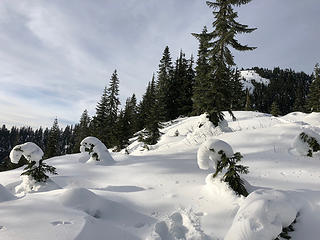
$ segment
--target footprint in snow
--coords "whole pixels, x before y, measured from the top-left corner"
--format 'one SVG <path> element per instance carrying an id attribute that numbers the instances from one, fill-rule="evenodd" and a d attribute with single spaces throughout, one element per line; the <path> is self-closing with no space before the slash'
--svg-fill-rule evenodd
<path id="1" fill-rule="evenodd" d="M 67 225 L 72 224 L 72 222 L 66 221 L 54 221 L 50 223 L 54 226 L 63 225 Z"/>

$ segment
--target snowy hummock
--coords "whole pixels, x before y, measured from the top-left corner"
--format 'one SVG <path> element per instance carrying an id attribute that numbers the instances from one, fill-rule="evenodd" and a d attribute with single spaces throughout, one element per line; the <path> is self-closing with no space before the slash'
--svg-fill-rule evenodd
<path id="1" fill-rule="evenodd" d="M 212 138 L 203 143 L 199 148 L 197 154 L 197 162 L 200 169 L 206 170 L 212 167 L 215 169 L 218 162 L 219 161 L 221 161 L 221 154 L 218 152 L 223 151 L 226 155 L 229 158 L 233 156 L 234 154 L 232 147 L 227 143 L 221 140 Z"/>
<path id="2" fill-rule="evenodd" d="M 113 159 L 105 145 L 97 138 L 93 137 L 87 137 L 81 141 L 80 146 L 80 150 L 82 154 L 82 160 L 84 156 L 86 152 L 87 153 L 88 159 L 87 163 L 92 163 L 100 165 L 111 165 L 115 163 L 114 159 Z"/>
<path id="3" fill-rule="evenodd" d="M 38 182 L 34 180 L 31 176 L 25 176 L 25 175 L 20 177 L 21 181 L 21 183 L 14 188 L 14 193 L 18 195 L 16 196 L 22 196 L 28 193 L 37 192 L 43 192 L 50 191 L 62 188 L 59 186 L 54 182 L 50 179 L 49 179 L 45 182 Z"/>
<path id="4" fill-rule="evenodd" d="M 301 156 L 307 156 L 310 149 L 311 150 L 312 150 L 307 142 L 306 142 L 302 139 L 301 138 L 300 134 L 297 135 L 294 140 L 292 146 Z M 306 134 L 310 137 L 311 137 L 315 138 L 318 143 L 320 144 L 320 135 L 316 132 L 313 130 L 309 128 L 303 128 L 303 130 L 302 132 Z M 320 129 L 316 129 L 319 131 L 320 133 Z"/>
<path id="5" fill-rule="evenodd" d="M 242 70 L 244 71 L 240 71 L 240 75 L 242 79 L 243 78 L 241 81 L 243 85 L 243 89 L 245 90 L 248 89 L 250 93 L 251 94 L 252 94 L 254 90 L 254 86 L 252 82 L 260 83 L 266 86 L 267 86 L 270 84 L 270 80 L 268 79 L 262 78 L 259 74 L 254 71 L 256 70 Z"/>
<path id="6" fill-rule="evenodd" d="M 10 155 L 11 162 L 16 163 L 18 163 L 22 156 L 22 155 L 30 162 L 34 161 L 38 163 L 39 163 L 40 160 L 42 160 L 44 154 L 40 147 L 34 143 L 30 142 L 26 142 L 26 143 L 19 145 L 16 146 L 11 150 Z"/>
<path id="7" fill-rule="evenodd" d="M 252 193 L 244 200 L 234 219 L 231 227 L 223 240 L 271 240 L 276 238 L 281 233 L 283 228 L 288 227 L 294 221 L 297 216 L 299 209 L 294 199 L 282 192 L 273 190 L 257 190 Z"/>

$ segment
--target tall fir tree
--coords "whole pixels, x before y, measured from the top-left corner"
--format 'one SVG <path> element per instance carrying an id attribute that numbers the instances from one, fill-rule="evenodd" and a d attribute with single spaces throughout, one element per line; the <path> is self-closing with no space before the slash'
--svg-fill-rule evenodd
<path id="1" fill-rule="evenodd" d="M 146 94 L 148 98 L 148 111 L 146 112 L 146 116 L 145 129 L 140 134 L 139 139 L 146 144 L 152 145 L 156 144 L 160 137 L 160 128 L 159 115 L 158 100 L 156 96 L 156 84 L 153 77 L 151 82 L 148 86 L 147 92 Z"/>
<path id="2" fill-rule="evenodd" d="M 320 112 L 320 67 L 318 63 L 317 63 L 314 69 L 313 78 L 313 80 L 310 87 L 310 90 L 307 101 L 307 107 L 309 111 L 314 112 Z"/>
<path id="3" fill-rule="evenodd" d="M 171 119 L 173 114 L 175 105 L 173 104 L 172 97 L 168 89 L 172 90 L 172 82 L 173 68 L 169 48 L 167 45 L 164 51 L 163 55 L 160 61 L 158 73 L 157 86 L 156 84 L 157 90 L 157 99 L 159 106 L 158 105 L 159 111 L 159 120 L 162 121 L 167 121 Z"/>
<path id="4" fill-rule="evenodd" d="M 274 101 L 271 106 L 271 108 L 270 112 L 272 115 L 273 116 L 277 117 L 281 114 L 278 103 L 275 101 Z"/>
<path id="5" fill-rule="evenodd" d="M 119 97 L 119 80 L 118 75 L 116 69 L 111 77 L 108 88 L 105 88 L 102 96 L 100 101 L 97 106 L 96 111 L 96 115 L 93 120 L 92 127 L 94 135 L 100 139 L 107 147 L 111 147 L 115 146 L 117 141 L 116 132 L 116 124 L 118 113 L 120 102 Z"/>
<path id="6" fill-rule="evenodd" d="M 205 26 L 201 34 L 192 34 L 199 40 L 198 57 L 195 69 L 195 84 L 193 90 L 193 111 L 194 115 L 200 115 L 206 111 L 205 105 L 202 103 L 205 102 L 205 93 L 208 91 L 207 86 L 208 81 L 207 80 L 209 76 L 210 70 L 210 66 L 208 56 L 209 58 L 209 43 L 210 37 L 208 34 L 207 27 Z"/>
<path id="7" fill-rule="evenodd" d="M 245 107 L 245 111 L 251 111 L 252 109 L 251 101 L 250 96 L 250 90 L 249 92 L 248 88 L 246 88 L 246 100 Z"/>
<path id="8" fill-rule="evenodd" d="M 73 152 L 79 152 L 80 146 L 81 141 L 85 138 L 89 136 L 90 136 L 90 126 L 91 120 L 89 115 L 87 109 L 85 109 L 80 118 L 79 124 L 77 126 L 74 130 L 75 138 L 75 142 L 73 148 Z"/>
<path id="9" fill-rule="evenodd" d="M 240 33 L 249 33 L 255 30 L 255 28 L 250 28 L 246 25 L 241 24 L 236 21 L 238 15 L 233 8 L 235 6 L 240 6 L 251 1 L 249 0 L 217 0 L 214 2 L 208 1 L 206 2 L 209 7 L 213 9 L 213 14 L 215 19 L 213 22 L 213 31 L 208 33 L 203 33 L 201 34 L 208 38 L 209 46 L 208 58 L 210 66 L 210 71 L 204 85 L 208 89 L 203 94 L 202 100 L 197 104 L 201 105 L 198 108 L 202 109 L 209 114 L 209 119 L 216 127 L 224 117 L 223 110 L 227 110 L 234 119 L 232 111 L 232 101 L 233 93 L 232 80 L 234 76 L 233 68 L 235 65 L 234 58 L 229 48 L 230 47 L 236 50 L 241 51 L 253 50 L 256 48 L 240 44 L 236 38 L 236 35 Z"/>
<path id="10" fill-rule="evenodd" d="M 61 133 L 59 127 L 57 118 L 55 118 L 54 121 L 53 125 L 50 130 L 49 134 L 48 141 L 45 154 L 45 158 L 49 158 L 61 155 L 60 136 Z"/>

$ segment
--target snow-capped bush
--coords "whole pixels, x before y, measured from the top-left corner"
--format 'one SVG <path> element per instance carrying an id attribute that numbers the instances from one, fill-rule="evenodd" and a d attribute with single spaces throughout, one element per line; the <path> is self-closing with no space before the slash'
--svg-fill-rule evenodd
<path id="1" fill-rule="evenodd" d="M 53 174 L 57 174 L 55 170 L 55 167 L 50 166 L 44 163 L 42 158 L 44 154 L 40 147 L 34 143 L 30 142 L 28 142 L 23 144 L 15 146 L 10 153 L 10 158 L 12 163 L 18 163 L 22 156 L 22 155 L 29 161 L 28 166 L 24 169 L 25 171 L 20 175 L 25 175 L 29 176 L 36 182 L 46 182 L 49 177 L 45 174 L 47 172 Z"/>
<path id="2" fill-rule="evenodd" d="M 87 153 L 90 157 L 88 161 L 86 162 L 91 163 L 103 165 L 111 165 L 115 162 L 105 145 L 98 139 L 94 137 L 87 137 L 81 141 L 80 146 L 80 152 L 83 153 Z"/>
<path id="3" fill-rule="evenodd" d="M 26 143 L 19 145 L 15 146 L 10 153 L 10 159 L 12 163 L 18 163 L 22 156 L 23 155 L 29 162 L 33 162 L 33 161 L 38 163 L 41 159 L 42 160 L 44 154 L 42 150 L 39 146 L 34 143 L 30 142 L 26 142 Z"/>
<path id="4" fill-rule="evenodd" d="M 223 240 L 243 240 L 272 239 L 277 238 L 282 231 L 282 229 L 292 224 L 296 218 L 299 208 L 289 196 L 281 192 L 273 190 L 258 190 L 251 193 L 244 201 L 237 213 L 234 219 L 231 227 Z"/>
<path id="5" fill-rule="evenodd" d="M 298 135 L 295 139 L 293 143 L 293 148 L 295 148 L 298 153 L 303 156 L 307 156 L 312 157 L 314 153 L 320 151 L 320 135 L 310 129 L 304 129 L 303 132 Z"/>
<path id="6" fill-rule="evenodd" d="M 248 173 L 248 167 L 243 166 L 238 164 L 243 157 L 239 152 L 234 153 L 232 147 L 227 143 L 221 140 L 217 139 L 209 139 L 200 146 L 197 153 L 197 162 L 200 169 L 208 170 L 211 165 L 216 172 L 211 176 L 214 178 L 224 171 L 224 175 L 221 175 L 220 179 L 223 181 L 228 183 L 229 185 L 237 194 L 247 196 L 248 194 L 243 182 L 240 177 L 239 173 L 246 174 Z"/>

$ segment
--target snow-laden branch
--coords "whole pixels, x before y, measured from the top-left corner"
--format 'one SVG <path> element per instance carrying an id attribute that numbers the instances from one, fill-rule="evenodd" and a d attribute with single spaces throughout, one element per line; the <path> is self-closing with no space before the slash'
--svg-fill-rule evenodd
<path id="1" fill-rule="evenodd" d="M 26 143 L 19 145 L 16 146 L 11 150 L 10 155 L 10 159 L 12 163 L 18 163 L 22 156 L 22 155 L 30 162 L 35 162 L 39 164 L 39 161 L 42 160 L 44 154 L 42 150 L 39 146 L 34 143 L 30 142 L 26 142 Z"/>

